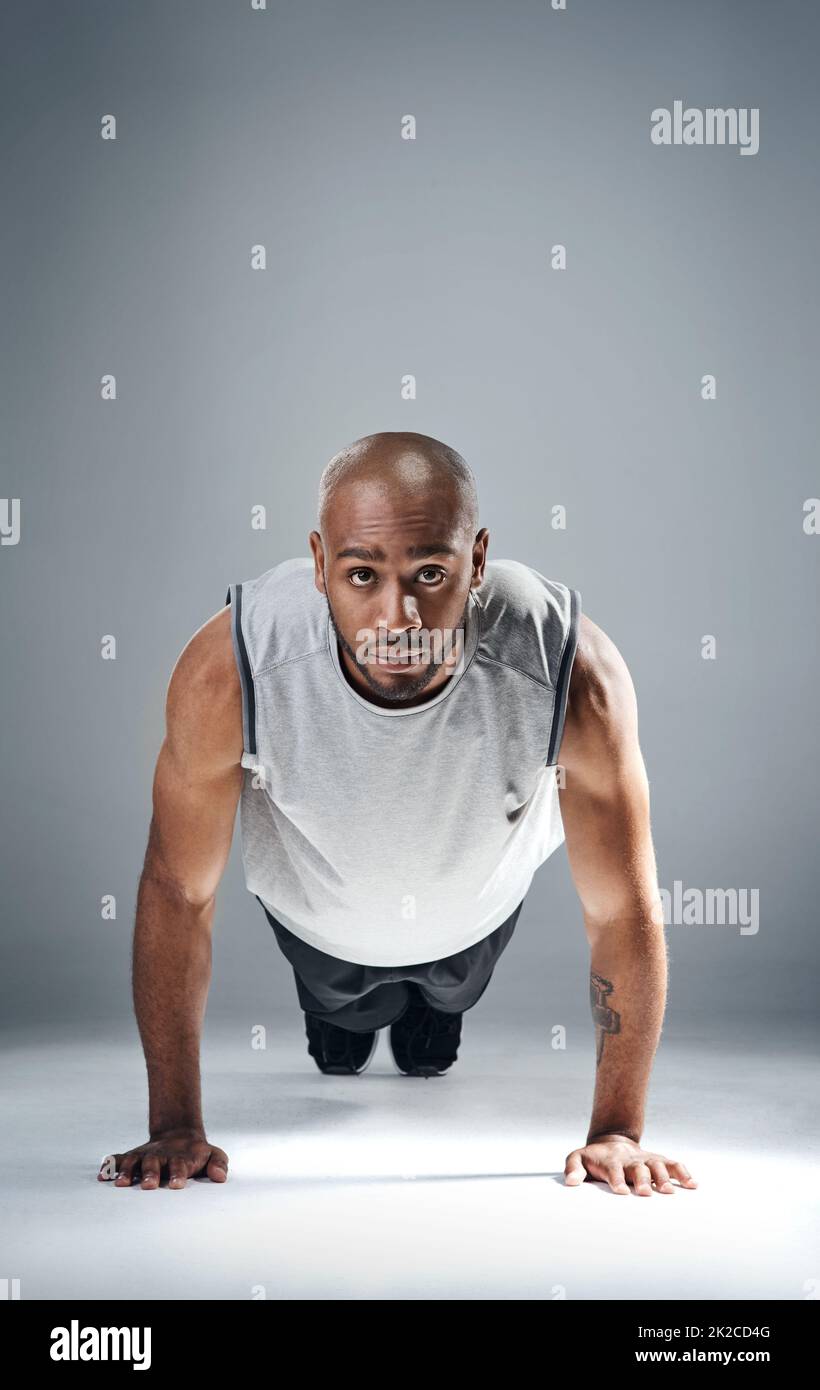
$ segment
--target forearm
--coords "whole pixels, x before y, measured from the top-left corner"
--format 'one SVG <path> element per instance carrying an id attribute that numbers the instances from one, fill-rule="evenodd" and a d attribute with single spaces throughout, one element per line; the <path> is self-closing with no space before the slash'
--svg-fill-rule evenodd
<path id="1" fill-rule="evenodd" d="M 203 1129 L 199 1057 L 201 1035 L 211 974 L 211 932 L 214 902 L 196 908 L 146 865 L 139 886 L 133 948 L 133 1000 L 146 1061 L 149 1089 L 149 1128 L 151 1136 L 177 1128 Z"/>
<path id="2" fill-rule="evenodd" d="M 595 1030 L 596 1058 L 596 1077 L 593 1107 L 587 1142 L 597 1135 L 615 1133 L 626 1135 L 639 1143 L 643 1131 L 645 1104 L 651 1070 L 662 1027 L 666 999 L 667 977 L 666 945 L 662 925 L 655 921 L 642 919 L 638 923 L 610 924 L 595 934 L 591 932 L 590 1003 Z"/>

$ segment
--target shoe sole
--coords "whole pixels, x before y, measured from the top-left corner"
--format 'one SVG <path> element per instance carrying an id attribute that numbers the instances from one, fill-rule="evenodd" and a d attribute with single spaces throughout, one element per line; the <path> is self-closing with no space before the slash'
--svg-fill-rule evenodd
<path id="1" fill-rule="evenodd" d="M 368 1056 L 364 1064 L 354 1074 L 359 1075 L 363 1074 L 369 1067 L 375 1055 L 378 1046 L 380 1034 L 379 1030 L 376 1029 L 372 1047 Z"/>
<path id="2" fill-rule="evenodd" d="M 355 1075 L 360 1076 L 368 1069 L 374 1057 L 378 1047 L 379 1037 L 379 1031 L 376 1030 L 374 1036 L 372 1047 L 364 1063 L 358 1069 L 352 1069 L 348 1067 L 320 1067 L 317 1061 L 316 1065 L 323 1075 L 346 1075 L 350 1076 Z"/>
<path id="3" fill-rule="evenodd" d="M 392 1063 L 395 1071 L 400 1075 L 404 1077 L 422 1077 L 427 1080 L 430 1077 L 437 1077 L 446 1075 L 449 1068 L 442 1070 L 431 1066 L 427 1069 L 417 1066 L 411 1071 L 407 1071 L 400 1066 L 394 1054 L 392 1043 L 392 1038 L 388 1028 L 388 1044 Z"/>

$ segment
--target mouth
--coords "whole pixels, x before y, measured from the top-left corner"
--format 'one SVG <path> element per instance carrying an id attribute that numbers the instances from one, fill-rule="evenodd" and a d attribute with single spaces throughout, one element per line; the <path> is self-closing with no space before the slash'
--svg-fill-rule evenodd
<path id="1" fill-rule="evenodd" d="M 371 664 L 382 670 L 399 674 L 415 672 L 425 668 L 427 663 L 419 659 L 412 659 L 405 662 L 398 662 L 384 658 L 375 657 Z"/>

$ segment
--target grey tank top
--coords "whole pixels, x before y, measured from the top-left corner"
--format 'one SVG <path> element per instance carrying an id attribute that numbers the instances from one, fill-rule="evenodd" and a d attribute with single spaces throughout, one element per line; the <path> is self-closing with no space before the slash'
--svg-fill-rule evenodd
<path id="1" fill-rule="evenodd" d="M 332 956 L 359 964 L 397 966 L 441 959 L 480 941 L 508 918 L 526 894 L 536 869 L 564 840 L 556 772 L 581 609 L 579 593 L 513 559 L 487 562 L 483 584 L 469 596 L 462 654 L 449 681 L 426 702 L 409 708 L 382 709 L 357 692 L 344 673 L 326 599 L 315 589 L 313 559 L 291 559 L 228 589 L 234 650 L 242 686 L 244 775 L 240 801 L 242 853 L 247 888 L 298 938 Z"/>

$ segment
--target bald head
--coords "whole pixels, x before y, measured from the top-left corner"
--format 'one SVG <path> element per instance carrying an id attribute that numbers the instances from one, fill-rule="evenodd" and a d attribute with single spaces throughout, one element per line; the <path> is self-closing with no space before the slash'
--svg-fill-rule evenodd
<path id="1" fill-rule="evenodd" d="M 337 502 L 356 483 L 366 487 L 368 491 L 382 494 L 386 502 L 400 496 L 433 499 L 447 514 L 455 530 L 474 536 L 478 523 L 478 500 L 474 476 L 463 458 L 451 447 L 429 436 L 411 432 L 382 432 L 360 438 L 333 457 L 323 471 L 319 486 L 319 529 L 326 540 L 328 518 Z"/>
<path id="2" fill-rule="evenodd" d="M 396 664 L 360 647 L 374 632 L 462 634 L 470 611 L 470 591 L 482 583 L 489 535 L 485 527 L 477 533 L 477 495 L 473 474 L 458 453 L 437 439 L 408 431 L 373 434 L 355 441 L 331 460 L 322 474 L 319 497 L 319 530 L 310 532 L 315 588 L 325 596 L 342 663 L 348 679 L 372 700 L 388 707 L 424 700 L 453 675 L 450 662 L 429 653 Z"/>

